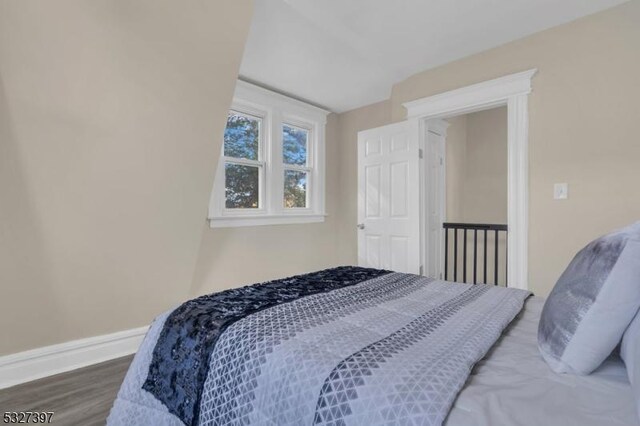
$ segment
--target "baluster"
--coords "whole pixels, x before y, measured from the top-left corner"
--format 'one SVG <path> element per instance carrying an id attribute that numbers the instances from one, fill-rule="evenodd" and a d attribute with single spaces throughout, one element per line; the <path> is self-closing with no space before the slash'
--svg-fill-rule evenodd
<path id="1" fill-rule="evenodd" d="M 490 232 L 494 232 L 493 240 L 494 244 L 493 254 L 494 258 L 492 266 L 494 267 L 493 280 L 493 285 L 502 285 L 500 278 L 500 268 L 504 268 L 505 277 L 503 281 L 505 286 L 508 286 L 508 275 L 509 271 L 508 260 L 508 226 L 503 224 L 444 223 L 443 228 L 445 233 L 444 240 L 445 251 L 444 260 L 444 279 L 459 282 L 478 284 L 479 283 L 489 284 L 489 244 Z M 464 239 L 461 248 L 463 252 L 461 260 L 462 268 L 459 281 L 459 251 L 458 247 L 460 238 Z M 469 233 L 472 229 L 473 233 L 473 254 L 469 253 Z M 473 277 L 467 275 L 467 270 L 471 274 L 468 263 L 469 256 L 473 256 Z M 482 269 L 482 274 L 479 278 L 479 250 L 483 250 Z M 500 254 L 505 249 L 505 266 L 500 266 Z M 500 248 L 501 231 L 504 231 L 505 239 L 504 249 Z M 482 248 L 478 248 L 478 235 L 482 232 Z M 453 237 L 453 257 L 450 257 L 450 241 Z M 453 268 L 453 272 L 450 276 L 449 268 Z M 448 234 L 453 229 L 453 236 Z M 457 232 L 462 229 L 462 236 Z"/>
<path id="2" fill-rule="evenodd" d="M 488 258 L 487 247 L 487 241 L 488 237 L 487 235 L 487 231 L 485 228 L 484 233 L 484 259 L 483 272 L 484 278 L 483 283 L 485 284 L 489 283 L 487 281 L 487 262 Z"/>
<path id="3" fill-rule="evenodd" d="M 454 282 L 457 282 L 457 276 L 458 264 L 457 260 L 458 252 L 458 230 L 456 227 L 454 230 Z"/>
<path id="4" fill-rule="evenodd" d="M 464 232 L 464 238 L 463 247 L 464 251 L 463 256 L 463 282 L 466 283 L 467 281 L 467 230 L 465 227 Z"/>
<path id="5" fill-rule="evenodd" d="M 474 276 L 473 281 L 474 284 L 477 284 L 477 229 L 474 229 L 474 261 L 473 259 L 474 267 L 473 271 Z"/>
<path id="6" fill-rule="evenodd" d="M 505 287 L 508 287 L 508 231 L 505 231 Z"/>
<path id="7" fill-rule="evenodd" d="M 495 243 L 494 252 L 495 256 L 494 263 L 495 263 L 494 268 L 494 277 L 495 275 L 494 285 L 498 285 L 498 240 L 499 242 L 498 235 L 499 230 L 495 230 Z"/>
<path id="8" fill-rule="evenodd" d="M 448 249 L 449 251 L 448 244 L 448 240 L 449 230 L 450 229 L 446 228 L 444 229 L 445 235 L 445 250 L 444 271 L 444 279 L 447 280 L 448 278 Z"/>

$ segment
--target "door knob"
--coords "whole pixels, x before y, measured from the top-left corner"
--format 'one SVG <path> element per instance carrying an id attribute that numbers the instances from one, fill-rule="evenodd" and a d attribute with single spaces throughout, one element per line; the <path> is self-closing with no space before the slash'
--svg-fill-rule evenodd
<path id="1" fill-rule="evenodd" d="M 365 228 L 365 226 L 362 222 L 361 224 L 357 224 L 357 228 L 360 230 L 366 229 Z"/>

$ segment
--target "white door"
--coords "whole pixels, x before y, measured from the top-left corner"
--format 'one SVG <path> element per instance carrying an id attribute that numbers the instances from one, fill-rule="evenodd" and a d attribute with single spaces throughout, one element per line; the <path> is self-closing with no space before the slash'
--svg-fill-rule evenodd
<path id="1" fill-rule="evenodd" d="M 445 178 L 445 148 L 446 128 L 443 124 L 437 126 L 428 122 L 426 134 L 425 174 L 427 223 L 426 227 L 427 231 L 425 237 L 426 252 L 425 269 L 425 275 L 437 278 L 442 278 L 444 258 L 444 235 L 442 227 L 445 216 L 446 195 Z"/>
<path id="2" fill-rule="evenodd" d="M 420 270 L 420 192 L 419 151 L 419 126 L 417 120 L 412 120 L 359 132 L 358 137 L 358 265 L 418 274 Z"/>

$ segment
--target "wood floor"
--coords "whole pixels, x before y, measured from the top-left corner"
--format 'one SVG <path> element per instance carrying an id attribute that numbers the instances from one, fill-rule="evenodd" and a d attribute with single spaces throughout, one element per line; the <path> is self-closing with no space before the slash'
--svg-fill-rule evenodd
<path id="1" fill-rule="evenodd" d="M 0 390 L 0 415 L 7 411 L 54 411 L 51 424 L 56 425 L 104 425 L 109 412 L 133 356 L 129 356 L 114 360 L 12 387 Z"/>

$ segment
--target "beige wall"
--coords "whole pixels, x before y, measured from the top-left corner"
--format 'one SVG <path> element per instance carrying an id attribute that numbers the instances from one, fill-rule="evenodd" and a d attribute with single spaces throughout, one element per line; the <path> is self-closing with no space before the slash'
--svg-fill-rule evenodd
<path id="1" fill-rule="evenodd" d="M 446 220 L 450 222 L 464 222 L 464 201 L 466 176 L 465 172 L 466 168 L 467 128 L 467 115 L 458 116 L 446 120 L 451 124 L 447 130 L 446 144 L 445 142 L 446 172 Z"/>
<path id="2" fill-rule="evenodd" d="M 337 114 L 330 114 L 327 121 L 326 132 L 326 210 L 328 215 L 324 223 L 210 229 L 207 223 L 203 222 L 202 238 L 196 271 L 191 290 L 193 296 L 223 289 L 322 269 L 335 266 L 338 260 L 336 251 L 338 219 L 341 213 L 338 209 L 337 196 L 339 192 L 338 162 Z"/>
<path id="3" fill-rule="evenodd" d="M 0 301 L 0 355 L 61 342 L 146 325 L 156 315 L 189 295 L 220 143 L 250 21 L 252 2 L 177 2 L 169 0 L 139 0 L 134 2 L 66 0 L 48 1 L 0 1 Z"/>
<path id="4" fill-rule="evenodd" d="M 577 250 L 590 240 L 610 230 L 640 219 L 640 144 L 638 140 L 640 85 L 637 80 L 640 73 L 640 1 L 633 0 L 620 6 L 443 66 L 417 74 L 394 86 L 390 102 L 392 121 L 399 121 L 405 118 L 404 102 L 535 67 L 539 70 L 533 81 L 533 92 L 530 98 L 530 199 L 529 282 L 533 291 L 541 295 L 546 295 Z M 569 182 L 569 200 L 556 202 L 551 196 L 554 182 Z M 355 260 L 355 237 L 348 233 L 349 242 L 341 244 L 351 248 L 342 259 Z M 356 191 L 344 198 L 352 204 L 356 204 Z M 355 144 L 355 138 L 351 136 L 342 140 L 342 144 Z"/>
<path id="5" fill-rule="evenodd" d="M 466 178 L 464 189 L 465 222 L 493 223 L 507 223 L 507 200 L 508 188 L 507 169 L 508 163 L 507 152 L 507 107 L 501 107 L 469 114 L 467 117 Z"/>
<path id="6" fill-rule="evenodd" d="M 451 222 L 458 221 L 472 223 L 494 223 L 498 224 L 507 222 L 507 110 L 505 106 L 455 117 L 448 120 L 451 124 L 448 129 L 446 146 L 447 202 L 447 220 Z"/>

